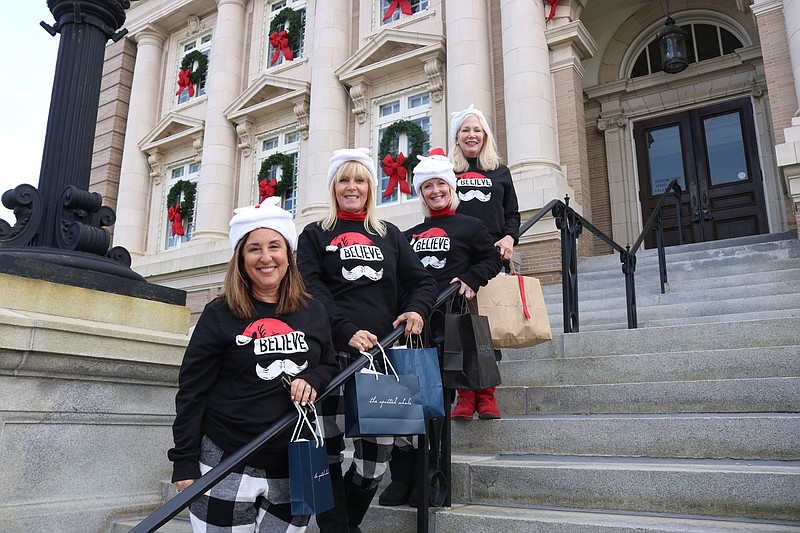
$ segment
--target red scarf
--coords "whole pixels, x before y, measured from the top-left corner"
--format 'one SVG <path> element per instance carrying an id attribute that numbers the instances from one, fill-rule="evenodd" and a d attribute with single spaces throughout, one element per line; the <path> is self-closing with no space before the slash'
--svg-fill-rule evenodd
<path id="1" fill-rule="evenodd" d="M 433 218 L 444 216 L 450 216 L 455 215 L 455 211 L 451 209 L 448 207 L 438 210 L 431 210 L 430 213 L 430 217 Z"/>
<path id="2" fill-rule="evenodd" d="M 346 212 L 340 209 L 337 212 L 337 218 L 340 220 L 363 222 L 367 215 L 366 211 L 359 213 L 354 213 Z"/>

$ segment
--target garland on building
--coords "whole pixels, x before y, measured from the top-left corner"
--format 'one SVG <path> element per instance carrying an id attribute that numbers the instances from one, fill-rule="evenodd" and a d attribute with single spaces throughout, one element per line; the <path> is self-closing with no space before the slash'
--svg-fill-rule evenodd
<path id="1" fill-rule="evenodd" d="M 269 37 L 269 42 L 274 50 L 270 65 L 274 65 L 282 53 L 286 60 L 293 61 L 292 49 L 298 47 L 300 43 L 302 20 L 300 12 L 287 7 L 280 11 L 271 21 L 268 33 Z M 278 28 L 282 23 L 285 28 L 279 31 Z"/>
<path id="2" fill-rule="evenodd" d="M 179 95 L 184 89 L 188 89 L 189 97 L 193 97 L 195 92 L 194 85 L 198 85 L 205 77 L 208 69 L 208 58 L 198 50 L 193 50 L 183 57 L 179 71 L 178 82 L 179 88 L 175 95 Z M 195 62 L 197 63 L 197 68 L 193 69 Z"/>
<path id="3" fill-rule="evenodd" d="M 412 172 L 418 161 L 417 156 L 422 154 L 425 141 L 425 133 L 419 125 L 409 121 L 401 120 L 392 124 L 386 129 L 379 145 L 379 156 L 383 156 L 382 163 L 384 173 L 391 179 L 382 197 L 387 197 L 394 193 L 395 187 L 399 185 L 400 191 L 406 194 L 412 194 L 407 179 L 407 175 Z M 401 132 L 405 133 L 408 139 L 408 143 L 411 153 L 407 159 L 400 151 L 395 160 L 390 148 Z"/>
<path id="4" fill-rule="evenodd" d="M 262 162 L 257 178 L 259 189 L 259 204 L 266 198 L 274 196 L 280 196 L 292 187 L 292 182 L 293 166 L 291 158 L 282 153 L 278 152 L 270 156 Z M 279 182 L 276 178 L 269 179 L 268 176 L 270 169 L 276 165 L 280 165 L 281 169 L 281 178 Z"/>
<path id="5" fill-rule="evenodd" d="M 167 198 L 168 219 L 172 222 L 172 235 L 184 235 L 183 220 L 187 218 L 194 208 L 196 185 L 188 180 L 180 180 L 171 187 L 168 193 Z M 181 202 L 181 195 L 183 195 L 183 202 Z"/>
<path id="6" fill-rule="evenodd" d="M 389 5 L 387 8 L 383 18 L 383 22 L 387 21 L 394 13 L 397 7 L 400 7 L 402 13 L 406 15 L 412 15 L 413 11 L 411 6 L 408 0 L 391 0 Z"/>

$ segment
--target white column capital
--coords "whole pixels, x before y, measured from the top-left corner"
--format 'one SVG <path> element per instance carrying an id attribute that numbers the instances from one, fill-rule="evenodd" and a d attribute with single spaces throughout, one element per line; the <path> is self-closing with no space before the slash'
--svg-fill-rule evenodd
<path id="1" fill-rule="evenodd" d="M 755 0 L 753 4 L 750 8 L 753 13 L 756 17 L 772 12 L 783 10 L 783 0 Z"/>
<path id="2" fill-rule="evenodd" d="M 162 47 L 168 36 L 167 33 L 155 24 L 149 24 L 144 28 L 137 32 L 132 36 L 133 40 L 137 43 L 137 47 L 149 45 L 160 47 Z"/>

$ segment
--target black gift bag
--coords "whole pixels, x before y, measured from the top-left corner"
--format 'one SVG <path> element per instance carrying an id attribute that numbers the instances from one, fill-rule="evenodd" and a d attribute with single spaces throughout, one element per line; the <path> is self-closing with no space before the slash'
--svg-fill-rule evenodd
<path id="1" fill-rule="evenodd" d="M 304 408 L 295 403 L 300 416 L 288 446 L 291 508 L 292 515 L 314 515 L 330 509 L 334 507 L 334 503 L 328 462 L 321 422 L 317 417 L 313 404 L 308 404 L 315 415 L 315 422 L 312 427 Z M 313 436 L 311 440 L 299 438 L 304 426 L 309 427 Z"/>
<path id="2" fill-rule="evenodd" d="M 491 337 L 491 333 L 487 317 L 482 315 L 474 315 L 467 312 L 460 313 L 448 313 L 444 315 L 443 383 L 445 387 L 458 389 L 479 390 L 499 385 L 501 381 Z"/>

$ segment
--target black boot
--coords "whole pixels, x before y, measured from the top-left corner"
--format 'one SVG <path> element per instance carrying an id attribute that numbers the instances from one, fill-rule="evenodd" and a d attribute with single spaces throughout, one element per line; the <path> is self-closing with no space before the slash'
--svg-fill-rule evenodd
<path id="1" fill-rule="evenodd" d="M 321 533 L 349 533 L 345 487 L 342 472 L 342 463 L 334 463 L 329 465 L 329 469 L 334 501 L 334 508 L 316 515 L 316 522 Z"/>
<path id="2" fill-rule="evenodd" d="M 391 482 L 379 497 L 379 504 L 383 506 L 397 506 L 407 504 L 412 490 L 412 482 L 414 475 L 416 463 L 416 453 L 414 450 L 406 451 L 396 447 L 392 451 L 392 456 L 389 466 L 391 474 Z"/>
<path id="3" fill-rule="evenodd" d="M 346 505 L 349 529 L 350 533 L 360 533 L 360 528 L 358 527 L 361 523 L 377 490 L 377 486 L 370 489 L 364 489 L 354 484 L 353 481 L 354 466 L 352 466 L 344 476 L 344 482 L 346 498 Z"/>

